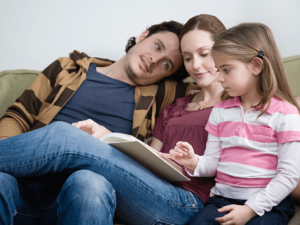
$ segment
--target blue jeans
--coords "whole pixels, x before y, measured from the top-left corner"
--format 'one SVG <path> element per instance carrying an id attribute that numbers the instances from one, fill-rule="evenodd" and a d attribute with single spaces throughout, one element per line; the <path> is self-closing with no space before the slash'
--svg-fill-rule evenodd
<path id="1" fill-rule="evenodd" d="M 80 170 L 68 177 L 61 189 L 48 191 L 41 179 L 36 182 L 31 182 L 22 180 L 18 180 L 11 176 L 5 173 L 0 173 L 0 224 L 26 224 L 30 225 L 41 224 L 45 225 L 64 224 L 95 224 L 94 221 L 99 221 L 99 211 L 107 213 L 105 219 L 104 216 L 100 224 L 111 224 L 113 219 L 116 202 L 115 192 L 110 183 L 102 176 L 90 171 L 84 170 Z M 65 179 L 65 175 L 56 177 L 59 183 Z M 103 201 L 109 202 L 108 206 L 101 204 Z M 52 184 L 52 188 L 57 186 Z"/>
<path id="2" fill-rule="evenodd" d="M 219 225 L 219 223 L 215 221 L 215 218 L 224 216 L 229 212 L 223 212 L 221 213 L 216 210 L 230 204 L 243 205 L 247 201 L 243 200 L 230 199 L 220 196 L 215 196 L 208 199 L 205 204 L 203 209 L 197 214 L 189 224 L 190 225 Z M 294 212 L 295 208 L 290 195 L 277 205 L 278 206 L 273 207 L 271 211 L 266 213 L 262 216 L 256 216 L 246 223 L 246 225 L 283 225 L 288 224 L 289 219 L 291 218 Z"/>
<path id="3" fill-rule="evenodd" d="M 65 173 L 72 174 L 68 179 L 60 192 L 57 203 L 58 221 L 68 224 L 85 224 L 78 222 L 91 217 L 90 213 L 99 219 L 87 224 L 112 224 L 108 217 L 114 213 L 114 191 L 116 195 L 117 205 L 114 216 L 121 222 L 127 224 L 187 224 L 193 216 L 197 214 L 203 206 L 202 201 L 194 194 L 169 183 L 159 178 L 140 164 L 121 152 L 69 124 L 61 122 L 56 122 L 50 125 L 40 129 L 0 141 L 0 171 L 16 178 L 35 177 L 47 174 Z M 68 196 L 81 198 L 81 192 L 72 189 L 67 183 L 74 173 L 81 170 L 91 171 L 99 176 L 97 180 L 97 191 L 101 197 L 97 200 L 99 204 L 90 212 L 86 209 L 84 215 L 78 215 L 81 219 L 73 219 L 64 214 L 76 215 L 79 211 L 72 203 Z M 12 218 L 16 213 L 14 206 L 17 200 L 9 195 L 4 200 L 2 196 L 6 194 L 8 188 L 1 183 L 0 207 L 8 213 L 1 214 L 2 224 L 11 224 Z M 73 191 L 67 190 L 63 193 L 65 186 Z M 91 183 L 84 181 L 85 187 Z M 62 195 L 66 200 L 61 200 Z M 11 185 L 16 187 L 16 183 Z"/>

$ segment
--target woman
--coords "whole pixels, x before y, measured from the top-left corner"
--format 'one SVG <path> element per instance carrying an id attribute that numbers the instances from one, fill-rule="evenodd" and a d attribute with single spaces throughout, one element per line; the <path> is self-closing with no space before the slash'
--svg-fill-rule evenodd
<path id="1" fill-rule="evenodd" d="M 186 224 L 202 208 L 205 201 L 208 197 L 209 190 L 213 185 L 213 180 L 205 178 L 200 180 L 192 178 L 192 182 L 183 182 L 171 184 L 157 177 L 134 160 L 108 145 L 65 123 L 57 122 L 45 128 L 39 129 L 38 133 L 41 137 L 55 133 L 66 146 L 59 148 L 50 148 L 46 146 L 41 146 L 45 151 L 32 153 L 32 157 L 36 159 L 34 166 L 26 165 L 26 170 L 21 166 L 11 168 L 3 166 L 2 171 L 17 177 L 42 175 L 48 173 L 66 172 L 70 173 L 75 172 L 85 174 L 85 170 L 91 171 L 103 179 L 98 179 L 97 187 L 103 198 L 94 200 L 99 206 L 98 221 L 102 224 L 111 224 L 115 211 L 115 217 L 121 222 L 127 224 Z M 191 137 L 198 149 L 198 154 L 203 154 L 207 137 L 207 133 L 204 130 L 212 106 L 219 101 L 223 88 L 216 82 L 218 75 L 210 54 L 210 50 L 217 35 L 226 29 L 216 17 L 208 15 L 200 15 L 190 19 L 184 27 L 181 37 L 181 48 L 187 70 L 191 76 L 202 89 L 198 94 L 179 99 L 172 105 L 166 108 L 158 119 L 154 134 L 152 146 L 163 152 L 168 151 L 175 146 L 174 143 L 180 140 L 190 141 Z M 110 131 L 90 121 L 84 121 L 73 125 L 92 134 L 102 134 Z M 57 201 L 64 201 L 64 190 L 61 191 Z M 65 209 L 58 208 L 58 214 Z M 174 127 L 176 131 L 176 141 L 174 136 Z M 1 154 L 11 154 L 11 152 L 4 152 Z M 187 123 L 191 125 L 183 125 Z"/>

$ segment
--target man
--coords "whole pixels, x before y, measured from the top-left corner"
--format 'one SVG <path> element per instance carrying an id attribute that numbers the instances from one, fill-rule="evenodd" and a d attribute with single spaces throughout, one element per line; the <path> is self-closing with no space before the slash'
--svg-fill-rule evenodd
<path id="1" fill-rule="evenodd" d="M 0 151 L 5 152 L 11 145 L 21 145 L 20 150 L 23 154 L 25 148 L 37 148 L 41 151 L 46 151 L 47 147 L 55 145 L 62 147 L 55 137 L 60 135 L 58 131 L 44 142 L 37 140 L 43 140 L 45 134 L 36 130 L 56 121 L 63 121 L 69 123 L 74 123 L 82 120 L 91 119 L 102 125 L 104 131 L 118 132 L 131 134 L 142 140 L 146 137 L 148 130 L 154 128 L 155 119 L 164 106 L 173 102 L 176 97 L 184 96 L 192 85 L 177 83 L 173 80 L 157 82 L 169 76 L 173 79 L 178 80 L 184 79 L 187 73 L 180 73 L 182 66 L 182 59 L 179 49 L 179 36 L 182 25 L 176 22 L 172 21 L 152 26 L 136 38 L 131 38 L 126 47 L 126 55 L 114 63 L 112 61 L 95 58 L 91 58 L 85 54 L 75 51 L 67 58 L 61 58 L 57 60 L 44 70 L 33 83 L 16 101 L 6 112 L 0 122 L 0 139 L 7 139 L 0 142 Z M 53 175 L 49 175 L 36 178 L 16 179 L 8 174 L 0 173 L 0 196 L 0 218 L 1 224 L 58 224 L 96 224 L 97 215 L 107 213 L 102 217 L 107 218 L 107 224 L 111 223 L 115 206 L 115 193 L 99 196 L 106 190 L 110 190 L 110 184 L 103 180 L 102 176 L 86 170 L 73 173 L 69 176 L 74 170 L 66 171 L 62 168 L 49 173 L 57 173 Z M 108 210 L 103 209 L 90 199 L 105 201 L 104 207 L 108 202 L 112 207 Z M 28 173 L 34 167 L 35 163 L 28 154 Z M 12 137 L 26 132 L 18 138 L 18 141 Z M 107 189 L 98 189 L 103 187 L 107 184 Z M 7 160 L 3 159 L 3 165 Z M 16 178 L 22 177 L 16 174 Z M 59 170 L 64 172 L 58 174 Z"/>

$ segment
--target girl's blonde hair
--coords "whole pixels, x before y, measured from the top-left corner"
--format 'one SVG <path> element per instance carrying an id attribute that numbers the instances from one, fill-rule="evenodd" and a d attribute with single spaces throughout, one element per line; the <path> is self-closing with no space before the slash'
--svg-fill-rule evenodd
<path id="1" fill-rule="evenodd" d="M 239 60 L 248 64 L 255 57 L 257 57 L 259 52 L 263 50 L 264 56 L 262 56 L 263 67 L 261 72 L 257 77 L 257 91 L 262 95 L 262 99 L 255 107 L 263 112 L 259 116 L 266 112 L 269 106 L 272 97 L 274 96 L 288 102 L 297 107 L 298 111 L 300 112 L 299 107 L 291 91 L 287 81 L 282 62 L 274 37 L 270 29 L 266 25 L 259 23 L 242 23 L 221 33 L 216 40 L 212 49 L 212 54 L 225 54 L 225 55 Z M 229 99 L 230 97 L 227 92 L 224 92 L 222 96 L 222 101 Z M 268 106 L 265 110 L 263 110 L 266 104 Z"/>

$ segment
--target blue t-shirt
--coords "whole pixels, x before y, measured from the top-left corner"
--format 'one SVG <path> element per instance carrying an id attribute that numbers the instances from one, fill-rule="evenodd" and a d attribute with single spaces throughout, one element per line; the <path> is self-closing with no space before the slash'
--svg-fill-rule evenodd
<path id="1" fill-rule="evenodd" d="M 96 64 L 91 64 L 87 73 L 87 78 L 71 98 L 50 123 L 57 121 L 63 121 L 68 123 L 72 123 L 87 119 L 91 119 L 113 132 L 118 132 L 128 134 L 132 133 L 133 112 L 135 107 L 134 94 L 135 87 L 132 86 L 124 82 L 111 78 L 96 71 Z"/>

